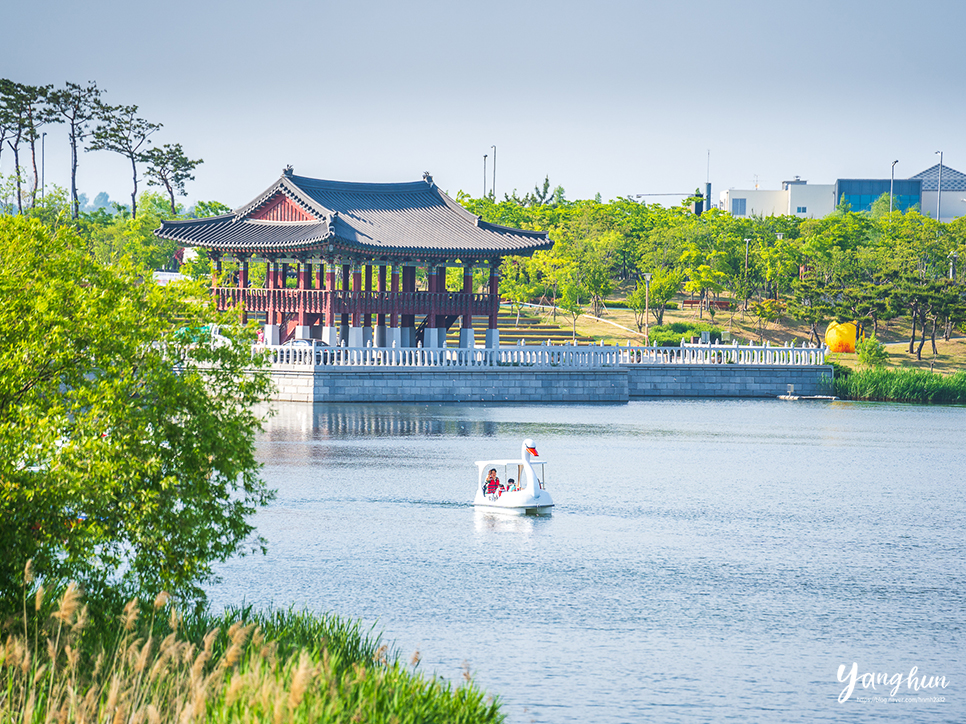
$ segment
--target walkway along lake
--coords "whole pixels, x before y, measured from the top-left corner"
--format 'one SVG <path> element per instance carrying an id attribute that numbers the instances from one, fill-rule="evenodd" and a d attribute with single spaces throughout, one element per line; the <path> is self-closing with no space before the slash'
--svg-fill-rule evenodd
<path id="1" fill-rule="evenodd" d="M 801 722 L 962 721 L 966 716 L 966 554 L 963 480 L 966 409 L 841 402 L 828 403 L 692 399 L 650 401 L 608 406 L 358 405 L 281 403 L 258 444 L 266 481 L 280 491 L 277 501 L 257 515 L 256 525 L 269 542 L 269 554 L 231 561 L 220 569 L 224 581 L 210 590 L 215 607 L 231 603 L 303 607 L 363 618 L 408 659 L 418 648 L 422 670 L 459 682 L 465 661 L 482 687 L 501 696 L 509 722 L 766 721 Z M 531 437 L 548 463 L 548 486 L 558 507 L 551 518 L 512 518 L 476 512 L 472 507 L 477 459 L 516 455 L 523 437 Z M 914 700 L 888 703 L 891 686 L 863 689 L 861 679 L 845 703 L 837 670 L 855 665 L 863 673 L 903 674 L 899 696 Z M 946 688 L 910 691 L 907 676 L 915 666 L 914 676 L 945 677 Z"/>
<path id="2" fill-rule="evenodd" d="M 678 347 L 630 347 L 587 345 L 523 345 L 495 348 L 334 348 L 304 345 L 260 347 L 270 353 L 278 400 L 309 402 L 622 402 L 641 397 L 775 397 L 786 393 L 791 385 L 799 394 L 816 395 L 827 391 L 825 383 L 832 378 L 832 366 L 825 364 L 827 348 L 683 344 Z"/>

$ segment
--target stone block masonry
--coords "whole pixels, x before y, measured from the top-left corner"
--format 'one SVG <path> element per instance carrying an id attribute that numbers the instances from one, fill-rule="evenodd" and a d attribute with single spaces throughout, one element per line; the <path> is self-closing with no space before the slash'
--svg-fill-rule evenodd
<path id="1" fill-rule="evenodd" d="M 639 364 L 588 369 L 557 369 L 544 367 L 458 368 L 315 367 L 275 365 L 272 374 L 277 387 L 275 399 L 310 402 L 498 402 L 521 403 L 624 403 L 631 399 L 665 397 L 775 397 L 787 393 L 788 384 L 794 385 L 795 395 L 814 395 L 826 393 L 820 380 L 833 374 L 830 366 L 672 365 Z"/>
<path id="2" fill-rule="evenodd" d="M 788 393 L 788 385 L 794 385 L 794 394 L 805 396 L 829 394 L 823 382 L 823 377 L 831 380 L 833 373 L 831 365 L 797 366 L 741 365 L 628 365 L 628 398 L 681 397 L 747 397 L 772 398 Z"/>

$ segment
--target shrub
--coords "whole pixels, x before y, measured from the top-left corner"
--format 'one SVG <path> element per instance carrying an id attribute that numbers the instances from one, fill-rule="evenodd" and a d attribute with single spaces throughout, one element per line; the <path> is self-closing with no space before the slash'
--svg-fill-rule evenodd
<path id="1" fill-rule="evenodd" d="M 873 334 L 867 338 L 859 339 L 856 344 L 856 348 L 859 364 L 865 368 L 870 369 L 883 367 L 888 360 L 888 353 L 882 343 Z"/>

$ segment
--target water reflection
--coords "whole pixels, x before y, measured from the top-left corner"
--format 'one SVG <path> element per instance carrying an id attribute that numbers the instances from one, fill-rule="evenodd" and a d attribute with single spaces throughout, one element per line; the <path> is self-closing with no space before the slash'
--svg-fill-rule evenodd
<path id="1" fill-rule="evenodd" d="M 497 435 L 498 423 L 491 420 L 470 420 L 460 414 L 460 408 L 437 405 L 433 406 L 421 405 L 344 405 L 336 406 L 317 403 L 300 405 L 290 404 L 277 406 L 274 415 L 265 422 L 266 440 L 316 440 L 428 436 L 491 437 Z"/>
<path id="2" fill-rule="evenodd" d="M 497 533 L 512 533 L 528 537 L 534 532 L 535 526 L 541 522 L 540 517 L 534 516 L 519 515 L 475 509 L 474 521 L 476 534 Z"/>
<path id="3" fill-rule="evenodd" d="M 911 713 L 911 708 L 866 705 L 845 710 L 837 702 L 836 666 L 857 661 L 865 670 L 919 670 L 966 682 L 963 660 L 966 600 L 966 500 L 962 494 L 962 408 L 751 401 L 666 400 L 617 407 L 441 405 L 281 405 L 257 443 L 265 479 L 280 495 L 254 522 L 269 542 L 269 556 L 234 559 L 218 569 L 224 580 L 210 591 L 215 606 L 241 602 L 336 611 L 372 624 L 402 650 L 423 652 L 422 670 L 459 682 L 465 660 L 484 689 L 501 696 L 510 724 L 584 722 L 619 724 L 629 721 L 829 721 L 874 722 Z M 475 510 L 476 460 L 515 457 L 527 436 L 550 461 L 554 514 L 546 519 Z M 946 704 L 915 705 L 921 721 L 964 720 L 964 700 L 958 694 Z"/>

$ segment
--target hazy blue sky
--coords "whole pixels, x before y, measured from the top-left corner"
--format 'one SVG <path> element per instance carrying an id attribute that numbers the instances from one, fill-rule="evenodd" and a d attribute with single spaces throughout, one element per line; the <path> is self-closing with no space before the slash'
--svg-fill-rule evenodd
<path id="1" fill-rule="evenodd" d="M 154 143 L 180 142 L 191 157 L 205 159 L 189 189 L 188 201 L 216 199 L 235 207 L 253 198 L 291 162 L 297 174 L 348 181 L 409 181 L 428 171 L 450 194 L 483 192 L 483 154 L 498 146 L 497 192 L 527 191 L 548 174 L 553 185 L 563 185 L 569 198 L 689 191 L 706 181 L 709 152 L 714 197 L 723 188 L 775 188 L 795 174 L 816 184 L 852 177 L 886 177 L 895 158 L 897 178 L 908 177 L 938 162 L 935 150 L 943 150 L 945 163 L 966 172 L 966 4 L 963 0 L 766 2 L 749 0 L 672 2 L 600 0 L 594 3 L 490 0 L 486 2 L 281 0 L 274 3 L 172 0 L 166 3 L 33 1 L 6 4 L 1 12 L 0 76 L 31 84 L 96 81 L 111 103 L 138 104 L 145 119 L 165 124 Z M 122 201 L 131 193 L 128 167 L 114 154 L 99 152 L 82 155 L 78 186 L 91 197 L 101 190 Z M 64 127 L 53 127 L 46 141 L 46 182 L 69 185 L 69 158 Z M 12 171 L 12 153 L 0 156 L 0 172 Z"/>

